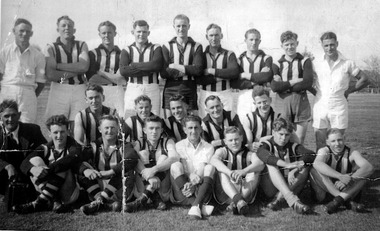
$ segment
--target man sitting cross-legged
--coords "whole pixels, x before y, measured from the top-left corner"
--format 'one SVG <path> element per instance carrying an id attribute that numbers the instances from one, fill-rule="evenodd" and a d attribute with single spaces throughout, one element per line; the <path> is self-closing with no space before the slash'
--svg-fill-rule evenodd
<path id="1" fill-rule="evenodd" d="M 267 172 L 264 172 L 261 179 L 261 183 L 264 193 L 269 197 L 275 196 L 273 201 L 268 204 L 268 207 L 274 210 L 279 209 L 285 199 L 287 204 L 294 209 L 297 213 L 304 214 L 308 213 L 310 210 L 309 206 L 303 204 L 300 200 L 297 195 L 303 188 L 308 178 L 309 167 L 305 167 L 305 163 L 311 163 L 314 161 L 315 153 L 307 149 L 300 144 L 294 143 L 290 141 L 290 136 L 293 131 L 293 126 L 287 119 L 279 118 L 273 122 L 273 137 L 262 142 L 262 146 L 258 149 L 257 154 L 261 161 L 265 163 L 267 167 Z"/>
<path id="2" fill-rule="evenodd" d="M 347 146 L 345 144 L 343 133 L 340 129 L 332 128 L 327 131 L 327 146 L 318 150 L 318 154 L 313 164 L 313 167 L 311 171 L 311 182 L 313 187 L 316 192 L 317 201 L 324 201 L 327 192 L 335 198 L 323 208 L 329 214 L 336 212 L 340 206 L 344 204 L 349 209 L 360 212 L 364 211 L 364 205 L 360 203 L 361 192 L 366 182 L 365 178 L 370 177 L 374 171 L 372 164 L 367 160 L 356 150 L 352 150 Z"/>
<path id="3" fill-rule="evenodd" d="M 158 192 L 157 198 L 158 204 L 157 209 L 161 210 L 165 210 L 166 206 L 165 202 L 169 200 L 170 186 L 170 180 L 168 172 L 171 165 L 179 159 L 175 148 L 175 144 L 173 140 L 162 136 L 163 130 L 163 122 L 161 118 L 157 116 L 146 117 L 144 124 L 143 130 L 146 136 L 146 138 L 138 140 L 135 145 L 135 149 L 139 152 L 139 159 L 137 167 L 137 172 L 141 174 L 136 176 L 134 195 L 138 197 L 134 202 L 127 203 L 126 208 L 126 212 L 133 212 L 147 205 L 148 200 L 153 198 L 153 193 Z"/>
<path id="4" fill-rule="evenodd" d="M 172 203 L 184 205 L 192 205 L 191 209 L 189 210 L 188 215 L 196 219 L 201 219 L 203 215 L 210 215 L 214 206 L 204 205 L 210 198 L 214 181 L 215 168 L 208 164 L 214 152 L 213 146 L 202 139 L 201 134 L 202 130 L 200 117 L 191 115 L 184 118 L 183 124 L 187 138 L 184 139 L 176 144 L 176 149 L 180 157 L 180 162 L 176 162 L 171 166 L 172 186 L 173 193 L 171 199 Z"/>
<path id="5" fill-rule="evenodd" d="M 119 123 L 117 117 L 110 115 L 104 115 L 100 120 L 99 130 L 101 134 L 101 138 L 91 143 L 91 148 L 86 149 L 82 155 L 83 162 L 79 170 L 78 180 L 80 185 L 87 191 L 92 202 L 88 204 L 84 205 L 80 208 L 83 213 L 87 215 L 92 214 L 100 210 L 109 209 L 116 211 L 120 211 L 121 207 L 120 198 L 116 198 L 116 193 L 121 189 L 124 182 L 126 188 L 125 195 L 126 199 L 132 194 L 134 183 L 134 170 L 138 160 L 137 154 L 131 143 L 124 144 L 124 156 L 125 178 L 123 181 L 122 170 L 123 161 L 122 144 L 118 139 Z"/>
<path id="6" fill-rule="evenodd" d="M 20 168 L 25 175 L 29 175 L 36 188 L 40 193 L 35 201 L 28 203 L 14 206 L 13 210 L 18 213 L 29 213 L 50 209 L 53 204 L 53 211 L 59 213 L 67 211 L 67 205 L 75 202 L 79 195 L 79 189 L 76 182 L 73 171 L 77 172 L 80 162 L 81 147 L 74 139 L 69 136 L 69 120 L 63 115 L 57 115 L 49 118 L 46 123 L 50 133 L 52 140 L 45 145 L 40 146 L 23 161 Z"/>
<path id="7" fill-rule="evenodd" d="M 219 204 L 231 203 L 227 210 L 232 210 L 236 214 L 246 215 L 248 211 L 248 203 L 253 203 L 256 196 L 257 188 L 259 181 L 259 172 L 263 170 L 264 166 L 255 153 L 251 152 L 248 148 L 242 145 L 243 138 L 242 133 L 236 126 L 226 127 L 224 131 L 224 142 L 227 146 L 217 149 L 210 162 L 218 171 L 219 180 L 217 181 L 214 192 L 215 198 Z"/>

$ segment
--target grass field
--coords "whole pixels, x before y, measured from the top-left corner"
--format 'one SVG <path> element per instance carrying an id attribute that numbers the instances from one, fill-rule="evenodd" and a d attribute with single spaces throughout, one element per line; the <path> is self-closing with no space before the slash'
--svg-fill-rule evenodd
<path id="1" fill-rule="evenodd" d="M 195 221 L 187 219 L 187 208 L 173 206 L 167 211 L 161 212 L 153 209 L 125 215 L 110 212 L 106 213 L 101 213 L 95 216 L 85 216 L 75 207 L 73 214 L 56 214 L 49 212 L 44 212 L 27 215 L 17 215 L 13 213 L 7 213 L 0 207 L 0 229 L 47 230 L 378 230 L 380 226 L 380 181 L 369 182 L 364 191 L 363 200 L 369 212 L 360 214 L 345 210 L 332 215 L 327 215 L 323 213 L 321 205 L 313 205 L 314 214 L 310 215 L 298 215 L 289 208 L 276 212 L 266 209 L 262 203 L 258 202 L 251 206 L 251 211 L 247 217 L 224 214 L 223 210 L 218 207 L 212 216 L 207 219 L 199 221 Z M 375 166 L 376 171 L 373 177 L 380 177 L 380 124 L 379 120 L 380 110 L 380 95 L 354 94 L 349 97 L 349 109 L 350 123 L 347 131 L 348 143 L 352 148 L 360 150 L 363 154 Z M 39 122 L 44 129 L 42 116 L 46 102 L 47 91 L 44 91 L 40 98 L 39 107 Z M 314 136 L 310 125 L 307 137 L 306 146 L 315 150 Z M 307 193 L 302 196 L 307 202 Z M 47 134 L 45 129 L 44 134 Z"/>

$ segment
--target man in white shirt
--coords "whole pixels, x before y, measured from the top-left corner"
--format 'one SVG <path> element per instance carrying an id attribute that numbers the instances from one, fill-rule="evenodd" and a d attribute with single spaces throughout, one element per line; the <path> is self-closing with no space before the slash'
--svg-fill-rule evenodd
<path id="1" fill-rule="evenodd" d="M 313 126 L 315 130 L 316 136 L 317 150 L 325 145 L 327 128 L 339 128 L 343 134 L 348 125 L 348 103 L 347 98 L 350 93 L 357 91 L 368 85 L 368 77 L 357 67 L 353 61 L 345 58 L 337 49 L 338 43 L 336 34 L 332 32 L 326 32 L 321 37 L 322 48 L 324 49 L 325 54 L 323 58 L 315 62 L 315 69 L 318 76 L 315 83 L 316 95 L 313 111 Z M 350 83 L 352 77 L 355 77 L 358 81 L 353 86 Z"/>
<path id="2" fill-rule="evenodd" d="M 30 45 L 29 41 L 33 34 L 32 25 L 28 20 L 20 18 L 16 20 L 13 28 L 13 32 L 15 36 L 15 42 L 3 48 L 0 52 L 0 77 L 1 87 L 0 100 L 9 99 L 13 99 L 18 103 L 21 114 L 20 122 L 36 123 L 37 114 L 37 98 L 44 87 L 46 81 L 45 72 L 45 68 L 46 62 L 43 54 L 37 49 Z"/>

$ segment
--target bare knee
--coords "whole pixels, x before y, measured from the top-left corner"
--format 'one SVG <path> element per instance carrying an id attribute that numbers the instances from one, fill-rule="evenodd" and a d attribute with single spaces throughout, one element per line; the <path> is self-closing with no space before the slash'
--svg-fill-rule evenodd
<path id="1" fill-rule="evenodd" d="M 215 167 L 209 164 L 210 165 L 206 165 L 204 169 L 204 176 L 207 177 L 205 176 L 209 177 L 214 178 L 215 171 Z"/>
<path id="2" fill-rule="evenodd" d="M 42 158 L 37 156 L 38 157 L 34 157 L 29 160 L 29 161 L 33 166 L 38 167 L 46 167 L 46 165 Z"/>
<path id="3" fill-rule="evenodd" d="M 183 166 L 181 162 L 176 162 L 172 164 L 170 168 L 170 172 L 174 179 L 175 178 L 176 178 L 181 175 L 184 174 L 184 170 Z"/>

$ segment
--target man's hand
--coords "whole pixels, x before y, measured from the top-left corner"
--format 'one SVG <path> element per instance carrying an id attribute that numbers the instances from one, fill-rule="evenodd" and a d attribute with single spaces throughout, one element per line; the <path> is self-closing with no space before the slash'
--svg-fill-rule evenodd
<path id="1" fill-rule="evenodd" d="M 200 176 L 196 175 L 198 174 L 192 173 L 191 173 L 189 177 L 190 181 L 192 185 L 196 185 L 200 183 L 201 179 Z"/>
<path id="2" fill-rule="evenodd" d="M 294 185 L 296 183 L 297 179 L 298 178 L 296 178 L 299 172 L 299 170 L 300 169 L 296 168 L 292 170 L 291 170 L 288 175 L 288 181 L 289 185 Z"/>
<path id="3" fill-rule="evenodd" d="M 279 75 L 274 75 L 273 78 L 273 80 L 278 82 L 283 80 L 282 79 Z"/>
<path id="4" fill-rule="evenodd" d="M 340 191 L 342 191 L 346 188 L 347 184 L 346 186 L 343 182 L 339 181 L 336 181 L 334 185 L 335 185 L 335 187 Z"/>
<path id="5" fill-rule="evenodd" d="M 141 171 L 141 174 L 144 179 L 147 180 L 153 177 L 154 177 L 157 172 L 155 168 L 153 167 L 151 168 L 146 168 Z"/>
<path id="6" fill-rule="evenodd" d="M 8 179 L 10 179 L 17 174 L 17 171 L 12 164 L 8 164 L 5 168 L 8 174 Z"/>
<path id="7" fill-rule="evenodd" d="M 211 146 L 212 144 L 214 148 L 221 146 L 222 146 L 222 140 L 218 139 L 220 140 L 215 140 L 211 141 Z"/>
<path id="8" fill-rule="evenodd" d="M 91 169 L 86 169 L 83 173 L 85 177 L 91 180 L 98 179 L 96 178 L 101 178 L 102 176 L 97 170 Z"/>
<path id="9" fill-rule="evenodd" d="M 48 174 L 48 167 L 39 167 L 36 166 L 32 167 L 30 171 L 33 176 L 39 179 L 41 179 L 47 176 Z"/>
<path id="10" fill-rule="evenodd" d="M 298 83 L 303 81 L 303 79 L 298 78 L 300 79 L 295 79 L 289 80 L 290 85 L 293 86 Z"/>
<path id="11" fill-rule="evenodd" d="M 160 188 L 160 182 L 159 178 L 155 177 L 150 178 L 149 180 L 147 180 L 152 187 L 153 190 L 156 190 Z"/>
<path id="12" fill-rule="evenodd" d="M 231 175 L 232 182 L 236 183 L 240 183 L 242 179 L 243 176 L 245 176 L 245 172 L 242 170 L 234 170 L 233 172 L 232 170 L 230 177 Z"/>
<path id="13" fill-rule="evenodd" d="M 112 170 L 102 171 L 98 172 L 100 173 L 102 179 L 109 179 L 115 174 L 114 170 L 110 169 Z"/>
<path id="14" fill-rule="evenodd" d="M 251 151 L 256 153 L 258 149 L 261 145 L 261 143 L 259 142 L 254 142 L 250 144 L 247 144 L 246 147 Z"/>
<path id="15" fill-rule="evenodd" d="M 215 69 L 213 68 L 208 68 L 204 70 L 204 75 L 211 75 L 215 76 Z"/>
<path id="16" fill-rule="evenodd" d="M 338 178 L 340 182 L 341 182 L 346 186 L 352 183 L 353 181 L 353 177 L 352 179 L 351 175 L 347 174 L 342 174 L 344 175 L 339 176 L 339 178 Z"/>
<path id="17" fill-rule="evenodd" d="M 262 69 L 261 70 L 260 72 L 269 72 L 270 70 L 270 68 L 266 66 Z"/>
<path id="18" fill-rule="evenodd" d="M 251 78 L 251 73 L 247 72 L 244 72 L 240 74 L 241 78 L 244 79 L 250 80 Z"/>
<path id="19" fill-rule="evenodd" d="M 288 163 L 287 164 L 285 167 L 285 168 L 290 169 L 298 168 L 296 169 L 301 170 L 304 166 L 305 165 L 304 161 L 294 161 L 296 162 Z"/>
<path id="20" fill-rule="evenodd" d="M 195 186 L 193 185 L 189 182 L 188 182 L 183 186 L 182 193 L 183 195 L 188 198 L 192 196 L 195 191 Z"/>

